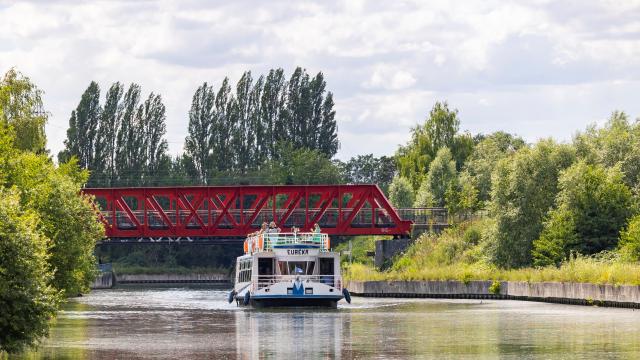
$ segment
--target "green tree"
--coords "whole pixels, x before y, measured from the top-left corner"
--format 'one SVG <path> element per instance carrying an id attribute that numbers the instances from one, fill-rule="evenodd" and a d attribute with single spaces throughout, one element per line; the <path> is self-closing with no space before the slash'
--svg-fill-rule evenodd
<path id="1" fill-rule="evenodd" d="M 393 179 L 389 187 L 389 199 L 392 204 L 397 208 L 408 208 L 412 206 L 414 202 L 414 192 L 410 182 L 407 179 L 400 176 L 393 177 Z"/>
<path id="2" fill-rule="evenodd" d="M 125 93 L 123 98 L 122 109 L 120 116 L 120 126 L 116 136 L 116 150 L 115 154 L 116 160 L 117 185 L 134 185 L 138 184 L 141 176 L 140 172 L 141 168 L 138 165 L 136 157 L 138 156 L 138 148 L 140 145 L 138 140 L 139 136 L 135 118 L 138 107 L 140 102 L 141 90 L 140 86 L 136 84 L 131 84 Z"/>
<path id="3" fill-rule="evenodd" d="M 279 160 L 272 162 L 270 170 L 265 170 L 271 173 L 272 182 L 279 184 L 331 184 L 340 183 L 342 179 L 340 170 L 338 166 L 326 158 L 324 154 L 317 150 L 302 148 L 297 149 L 291 144 L 281 145 Z"/>
<path id="4" fill-rule="evenodd" d="M 167 173 L 166 161 L 167 157 L 168 144 L 165 138 L 166 132 L 166 110 L 161 97 L 162 96 L 151 93 L 145 102 L 140 106 L 136 119 L 137 126 L 141 135 L 138 160 L 141 164 L 140 168 L 144 170 L 144 183 L 151 183 L 155 179 L 160 178 Z"/>
<path id="5" fill-rule="evenodd" d="M 499 161 L 492 175 L 490 213 L 494 219 L 496 228 L 492 231 L 491 248 L 493 261 L 499 266 L 508 268 L 532 265 L 532 257 L 531 253 L 533 241 L 539 238 L 543 227 L 543 222 L 548 211 L 552 206 L 558 191 L 558 180 L 560 172 L 570 166 L 575 158 L 575 150 L 569 145 L 559 145 L 550 140 L 541 140 L 533 148 L 525 147 L 520 149 L 513 156 Z"/>
<path id="6" fill-rule="evenodd" d="M 475 147 L 472 153 L 465 163 L 464 170 L 469 176 L 468 180 L 475 186 L 478 192 L 478 200 L 484 203 L 490 200 L 491 190 L 491 175 L 498 162 L 502 159 L 509 156 L 519 149 L 526 145 L 524 140 L 519 137 L 503 132 L 499 131 L 483 137 Z"/>
<path id="7" fill-rule="evenodd" d="M 457 110 L 450 110 L 447 103 L 436 102 L 429 114 L 429 116 L 423 125 L 418 125 L 411 130 L 411 138 L 408 144 L 399 148 L 396 156 L 400 175 L 406 178 L 411 182 L 414 189 L 417 189 L 422 183 L 429 169 L 429 165 L 441 148 L 445 148 L 454 149 L 462 163 L 469 152 L 469 147 L 473 142 L 470 136 L 466 135 L 457 139 L 456 135 L 459 129 L 460 122 Z"/>
<path id="8" fill-rule="evenodd" d="M 437 153 L 433 161 L 431 162 L 429 171 L 426 177 L 423 181 L 416 196 L 415 207 L 427 207 L 434 206 L 441 207 L 445 206 L 446 202 L 445 196 L 449 188 L 457 188 L 457 175 L 455 162 L 452 158 L 451 151 L 447 148 L 441 148 Z"/>
<path id="9" fill-rule="evenodd" d="M 341 165 L 343 169 L 343 174 L 346 182 L 354 184 L 377 184 L 386 194 L 395 174 L 396 168 L 395 159 L 392 157 L 382 156 L 378 158 L 374 157 L 372 153 L 365 155 L 360 155 L 353 157 L 347 162 Z"/>
<path id="10" fill-rule="evenodd" d="M 14 158 L 7 170 L 8 184 L 22 189 L 22 199 L 24 206 L 35 210 L 39 217 L 39 228 L 45 236 L 51 240 L 49 264 L 54 271 L 52 284 L 69 296 L 88 291 L 88 287 L 95 277 L 95 260 L 93 256 L 96 241 L 104 236 L 104 229 L 96 220 L 95 212 L 89 200 L 85 196 L 79 195 L 82 186 L 88 178 L 88 173 L 80 170 L 75 160 L 56 168 L 48 158 L 31 153 L 24 153 Z"/>
<path id="11" fill-rule="evenodd" d="M 231 115 L 233 106 L 231 90 L 228 78 L 224 78 L 220 88 L 216 94 L 215 107 L 216 118 L 212 130 L 212 144 L 211 146 L 214 156 L 212 165 L 216 171 L 222 171 L 231 170 L 234 165 L 232 143 L 232 131 L 234 128 L 233 119 Z"/>
<path id="12" fill-rule="evenodd" d="M 451 215 L 455 215 L 462 214 L 466 217 L 475 211 L 479 209 L 480 204 L 478 200 L 478 191 L 467 173 L 464 172 L 459 175 L 458 181 L 451 182 L 445 194 L 445 201 L 448 212 Z"/>
<path id="13" fill-rule="evenodd" d="M 562 173 L 559 182 L 560 191 L 556 198 L 556 205 L 549 215 L 549 219 L 544 225 L 544 229 L 539 239 L 534 242 L 534 264 L 542 266 L 552 264 L 558 264 L 572 253 L 589 255 L 616 248 L 620 231 L 624 226 L 632 210 L 632 197 L 630 189 L 623 183 L 624 174 L 616 167 L 606 169 L 600 165 L 589 165 L 583 161 L 573 165 Z"/>
<path id="14" fill-rule="evenodd" d="M 284 121 L 282 113 L 284 109 L 285 95 L 286 97 L 285 86 L 286 81 L 283 69 L 271 69 L 265 80 L 260 105 L 260 116 L 264 133 L 265 143 L 267 147 L 267 158 L 272 159 L 276 157 L 277 153 L 276 151 L 278 143 L 286 139 L 286 135 L 284 129 Z"/>
<path id="15" fill-rule="evenodd" d="M 59 300 L 59 293 L 50 285 L 51 273 L 47 260 L 48 239 L 38 230 L 38 217 L 35 212 L 21 205 L 19 192 L 16 188 L 9 190 L 0 188 L 0 310 L 0 357 L 2 350 L 11 353 L 20 351 L 29 346 L 34 345 L 43 337 L 48 334 L 49 321 L 55 314 Z"/>
<path id="16" fill-rule="evenodd" d="M 640 261 L 640 215 L 636 215 L 630 219 L 627 227 L 620 233 L 619 249 L 624 259 L 630 261 Z"/>
<path id="17" fill-rule="evenodd" d="M 189 113 L 188 137 L 185 140 L 185 153 L 192 159 L 197 177 L 202 184 L 207 184 L 211 167 L 210 162 L 213 155 L 212 150 L 212 130 L 214 129 L 215 115 L 214 109 L 215 103 L 215 94 L 214 89 L 205 82 L 202 86 L 198 87 L 194 95 Z"/>
<path id="18" fill-rule="evenodd" d="M 96 137 L 100 120 L 102 109 L 100 105 L 100 89 L 97 83 L 92 81 L 88 87 L 82 95 L 80 102 L 77 107 L 72 113 L 69 122 L 69 127 L 67 131 L 67 138 L 64 142 L 65 148 L 58 156 L 59 162 L 64 162 L 69 160 L 71 156 L 75 156 L 78 160 L 79 165 L 85 169 L 90 169 L 99 171 L 103 169 L 96 169 L 97 164 L 96 159 L 103 160 L 104 154 L 96 154 Z"/>
<path id="19" fill-rule="evenodd" d="M 44 153 L 46 144 L 45 125 L 48 119 L 48 114 L 44 109 L 42 98 L 43 93 L 30 79 L 14 69 L 10 69 L 4 76 L 0 83 L 0 108 L 4 109 L 1 114 L 0 121 L 4 122 L 10 129 L 13 134 L 12 138 L 17 149 L 30 151 L 38 153 Z"/>
<path id="20" fill-rule="evenodd" d="M 117 152 L 116 148 L 118 135 L 120 129 L 123 113 L 123 100 L 124 87 L 121 83 L 117 82 L 111 86 L 107 92 L 105 102 L 100 119 L 100 123 L 97 135 L 96 145 L 101 149 L 100 153 L 102 154 L 99 160 L 104 161 L 104 173 L 100 174 L 92 173 L 92 178 L 98 179 L 98 184 L 104 186 L 113 186 L 117 175 L 117 169 L 116 156 Z"/>
<path id="21" fill-rule="evenodd" d="M 285 139 L 297 148 L 307 148 L 317 150 L 324 154 L 328 158 L 333 157 L 339 148 L 339 143 L 337 137 L 337 128 L 335 116 L 333 96 L 331 92 L 326 93 L 326 84 L 323 73 L 318 73 L 312 80 L 304 69 L 296 67 L 287 84 L 284 107 L 280 113 L 283 125 L 282 129 L 275 128 L 275 132 L 282 131 Z"/>
<path id="22" fill-rule="evenodd" d="M 576 147 L 579 158 L 583 159 L 591 164 L 600 164 L 606 167 L 619 166 L 624 174 L 625 183 L 632 188 L 639 188 L 640 180 L 640 123 L 637 122 L 631 123 L 627 114 L 623 112 L 615 111 L 611 115 L 607 122 L 602 128 L 598 128 L 594 125 L 590 126 L 586 131 L 578 134 L 574 139 L 574 144 Z"/>

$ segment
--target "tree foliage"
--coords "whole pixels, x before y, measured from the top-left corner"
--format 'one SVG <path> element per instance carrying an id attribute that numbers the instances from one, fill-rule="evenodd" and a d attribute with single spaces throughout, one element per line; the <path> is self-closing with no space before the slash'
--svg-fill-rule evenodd
<path id="1" fill-rule="evenodd" d="M 601 128 L 592 125 L 585 131 L 575 136 L 574 143 L 579 157 L 589 163 L 594 164 L 599 164 L 606 167 L 618 166 L 623 173 L 625 182 L 630 188 L 638 188 L 640 181 L 640 123 L 636 121 L 632 123 L 627 114 L 623 112 L 615 111 L 611 115 L 605 125 Z"/>
<path id="2" fill-rule="evenodd" d="M 635 262 L 640 261 L 640 215 L 636 215 L 630 219 L 627 227 L 621 232 L 620 236 L 619 247 L 623 257 L 626 260 Z"/>
<path id="3" fill-rule="evenodd" d="M 48 262 L 48 240 L 38 229 L 38 214 L 22 205 L 18 189 L 0 188 L 0 310 L 0 352 L 5 351 L 10 353 L 21 351 L 26 347 L 37 343 L 40 338 L 48 334 L 48 322 L 55 314 L 60 297 L 57 290 L 50 285 L 51 273 Z"/>
<path id="4" fill-rule="evenodd" d="M 442 207 L 446 205 L 445 196 L 449 188 L 457 188 L 457 175 L 455 162 L 452 157 L 450 150 L 447 148 L 441 148 L 434 159 L 431 163 L 430 168 L 417 193 L 414 207 Z"/>
<path id="5" fill-rule="evenodd" d="M 478 194 L 478 200 L 482 202 L 486 202 L 490 200 L 491 190 L 491 175 L 495 167 L 500 160 L 512 154 L 519 149 L 526 145 L 524 140 L 513 135 L 500 131 L 482 137 L 467 160 L 464 166 L 464 172 L 466 172 L 469 180 L 477 190 Z"/>
<path id="6" fill-rule="evenodd" d="M 340 170 L 337 165 L 325 157 L 323 153 L 318 150 L 303 148 L 296 149 L 290 144 L 282 145 L 283 149 L 279 150 L 280 156 L 277 160 L 273 160 L 267 168 L 271 174 L 271 183 L 282 184 L 334 184 L 342 182 Z"/>
<path id="7" fill-rule="evenodd" d="M 394 177 L 396 170 L 395 158 L 386 156 L 374 157 L 372 153 L 365 155 L 357 155 L 345 163 L 341 163 L 342 172 L 345 177 L 345 182 L 353 184 L 377 184 L 386 194 L 390 184 Z"/>
<path id="8" fill-rule="evenodd" d="M 170 169 L 170 162 L 167 154 L 168 146 L 165 136 L 166 132 L 166 111 L 161 96 L 152 93 L 141 103 L 141 87 L 136 84 L 131 84 L 126 92 L 120 83 L 114 83 L 107 92 L 104 107 L 100 103 L 100 89 L 97 83 L 92 82 L 83 94 L 77 107 L 71 114 L 65 142 L 65 149 L 58 154 L 58 159 L 61 164 L 75 157 L 82 168 L 91 170 L 89 184 L 106 186 L 121 185 L 136 185 L 153 184 L 159 177 L 167 175 Z"/>
<path id="9" fill-rule="evenodd" d="M 406 178 L 399 176 L 395 176 L 392 181 L 389 188 L 389 199 L 392 204 L 397 208 L 408 208 L 412 206 L 414 202 L 415 198 L 413 189 L 410 182 Z"/>
<path id="10" fill-rule="evenodd" d="M 327 92 L 323 74 L 319 73 L 312 79 L 303 68 L 297 68 L 287 82 L 282 69 L 270 70 L 267 76 L 260 76 L 255 81 L 250 71 L 242 75 L 233 92 L 227 78 L 223 81 L 217 93 L 206 82 L 195 91 L 189 116 L 189 134 L 185 141 L 187 160 L 193 163 L 191 176 L 203 183 L 215 182 L 212 176 L 223 173 L 240 174 L 255 173 L 266 167 L 267 171 L 272 171 L 267 167 L 280 160 L 282 149 L 289 149 L 288 144 L 295 149 L 308 149 L 324 155 L 329 160 L 338 151 L 337 128 L 331 92 Z"/>
<path id="11" fill-rule="evenodd" d="M 414 189 L 418 188 L 422 183 L 429 169 L 430 164 L 435 158 L 438 151 L 442 148 L 448 148 L 456 162 L 456 168 L 460 169 L 468 156 L 472 153 L 474 144 L 472 137 L 468 134 L 458 134 L 460 122 L 457 110 L 451 110 L 446 102 L 436 102 L 429 114 L 429 116 L 423 125 L 418 125 L 411 130 L 411 138 L 408 144 L 399 148 L 396 154 L 399 174 L 410 181 Z"/>
<path id="12" fill-rule="evenodd" d="M 48 320 L 55 314 L 60 296 L 74 295 L 87 290 L 95 274 L 95 261 L 93 257 L 94 242 L 103 236 L 103 228 L 97 221 L 92 207 L 87 198 L 78 193 L 89 175 L 80 170 L 75 159 L 58 168 L 39 146 L 43 146 L 47 139 L 33 137 L 16 141 L 16 136 L 35 133 L 20 130 L 21 123 L 36 123 L 33 112 L 24 110 L 26 99 L 19 101 L 0 102 L 0 114 L 12 114 L 9 122 L 0 121 L 0 310 L 0 351 L 15 352 L 35 343 L 48 332 Z M 36 88 L 34 84 L 29 90 L 21 93 L 26 97 L 33 96 Z"/>
<path id="13" fill-rule="evenodd" d="M 559 191 L 554 209 L 549 212 L 549 220 L 545 222 L 543 231 L 539 239 L 534 242 L 533 256 L 535 265 L 559 264 L 572 253 L 587 255 L 595 254 L 605 250 L 612 250 L 616 248 L 620 231 L 626 223 L 627 219 L 631 214 L 631 207 L 632 198 L 630 189 L 623 182 L 624 174 L 616 167 L 606 169 L 600 165 L 588 165 L 584 161 L 580 161 L 563 172 L 559 180 Z"/>
<path id="14" fill-rule="evenodd" d="M 495 221 L 496 231 L 494 231 L 493 248 L 493 260 L 497 265 L 505 267 L 518 267 L 530 265 L 532 261 L 531 253 L 533 241 L 539 237 L 547 211 L 551 208 L 558 190 L 558 180 L 560 172 L 571 165 L 575 157 L 575 153 L 569 145 L 559 145 L 550 140 L 543 140 L 531 148 L 526 147 L 519 150 L 511 157 L 503 159 L 497 165 L 492 176 L 492 200 L 490 206 L 490 212 Z"/>
<path id="15" fill-rule="evenodd" d="M 10 69 L 4 76 L 0 83 L 0 108 L 4 109 L 0 113 L 0 121 L 7 125 L 13 134 L 12 138 L 15 146 L 17 149 L 41 153 L 45 152 L 46 139 L 45 132 L 45 125 L 48 119 L 48 114 L 44 109 L 42 98 L 43 92 L 30 79 L 14 69 Z"/>

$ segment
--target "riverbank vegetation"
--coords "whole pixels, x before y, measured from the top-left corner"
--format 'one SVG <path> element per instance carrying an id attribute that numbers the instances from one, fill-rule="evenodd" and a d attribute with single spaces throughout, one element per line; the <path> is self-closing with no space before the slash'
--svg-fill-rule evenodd
<path id="1" fill-rule="evenodd" d="M 42 101 L 42 91 L 25 76 L 14 70 L 9 70 L 0 81 L 0 352 L 16 352 L 37 343 L 40 338 L 47 334 L 50 320 L 65 297 L 77 295 L 88 290 L 95 277 L 95 261 L 93 254 L 95 242 L 103 236 L 103 228 L 95 219 L 95 213 L 90 199 L 80 194 L 80 190 L 88 178 L 88 171 L 81 169 L 74 160 L 57 167 L 45 151 L 46 139 L 44 128 L 48 116 Z"/>
<path id="2" fill-rule="evenodd" d="M 448 110 L 447 105 L 436 105 L 424 125 L 414 128 L 411 140 L 396 153 L 399 170 L 389 189 L 391 202 L 404 205 L 413 199 L 414 206 L 444 206 L 459 220 L 441 234 L 428 233 L 419 237 L 404 254 L 397 256 L 390 268 L 380 272 L 359 264 L 348 267 L 347 276 L 353 279 L 454 279 L 458 280 L 485 279 L 536 281 L 571 281 L 618 284 L 640 284 L 640 217 L 639 213 L 640 173 L 640 122 L 632 121 L 624 112 L 614 112 L 602 127 L 593 125 L 575 135 L 571 142 L 559 143 L 551 139 L 543 139 L 533 144 L 526 144 L 518 137 L 500 132 L 488 135 L 476 135 L 470 149 L 465 139 L 472 136 L 458 133 L 458 122 L 455 118 L 456 111 Z M 437 144 L 445 144 L 436 151 Z"/>
<path id="3" fill-rule="evenodd" d="M 354 264 L 347 264 L 343 258 L 346 279 L 364 281 L 387 280 L 456 280 L 465 282 L 473 280 L 492 280 L 538 282 L 579 282 L 601 284 L 621 284 L 640 285 L 640 263 L 623 260 L 622 254 L 615 252 L 605 252 L 590 256 L 572 255 L 556 266 L 509 268 L 502 268 L 495 265 L 488 256 L 490 250 L 486 248 L 490 244 L 483 240 L 481 232 L 489 220 L 483 220 L 463 224 L 447 230 L 440 235 L 434 234 L 424 234 L 402 254 L 398 256 L 389 268 L 381 271 L 374 268 L 370 259 L 354 258 Z"/>

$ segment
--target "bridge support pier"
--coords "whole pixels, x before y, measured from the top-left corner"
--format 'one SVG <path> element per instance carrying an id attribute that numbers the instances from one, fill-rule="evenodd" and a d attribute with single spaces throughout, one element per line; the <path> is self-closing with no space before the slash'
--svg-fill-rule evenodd
<path id="1" fill-rule="evenodd" d="M 375 243 L 375 254 L 374 263 L 376 268 L 383 269 L 391 265 L 391 259 L 398 254 L 404 251 L 411 243 L 415 239 L 424 233 L 428 232 L 432 232 L 439 234 L 450 225 L 446 224 L 412 224 L 411 238 L 401 238 L 390 240 L 377 240 Z"/>
<path id="2" fill-rule="evenodd" d="M 389 266 L 392 258 L 396 255 L 403 251 L 409 246 L 413 239 L 407 238 L 399 238 L 401 239 L 387 240 L 377 240 L 375 243 L 375 254 L 374 263 L 377 268 L 381 269 L 385 268 Z"/>

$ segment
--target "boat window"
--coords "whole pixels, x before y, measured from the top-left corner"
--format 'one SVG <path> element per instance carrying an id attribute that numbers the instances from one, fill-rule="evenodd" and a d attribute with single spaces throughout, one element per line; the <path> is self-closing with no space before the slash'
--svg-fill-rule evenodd
<path id="1" fill-rule="evenodd" d="M 273 259 L 271 258 L 259 258 L 258 261 L 258 275 L 274 275 Z"/>
<path id="2" fill-rule="evenodd" d="M 278 264 L 280 271 L 281 275 L 312 275 L 314 270 L 315 265 L 315 261 L 279 261 Z"/>
<path id="3" fill-rule="evenodd" d="M 251 280 L 252 265 L 252 261 L 250 260 L 244 260 L 239 263 L 238 268 L 238 282 L 247 282 Z"/>
<path id="4" fill-rule="evenodd" d="M 319 265 L 320 275 L 334 275 L 334 259 L 332 258 L 320 258 L 319 261 Z"/>

